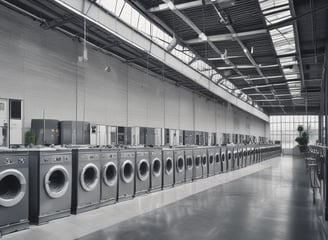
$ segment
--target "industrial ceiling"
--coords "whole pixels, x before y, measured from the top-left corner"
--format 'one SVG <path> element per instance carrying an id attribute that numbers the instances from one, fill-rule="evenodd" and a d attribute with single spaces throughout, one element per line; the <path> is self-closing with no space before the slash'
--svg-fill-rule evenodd
<path id="1" fill-rule="evenodd" d="M 216 84 L 235 96 L 270 115 L 285 114 L 318 114 L 320 109 L 320 91 L 323 78 L 324 62 L 327 40 L 328 4 L 325 0 L 187 0 L 114 0 L 85 0 L 104 11 L 121 19 L 146 35 L 186 64 L 191 66 Z M 165 65 L 157 59 L 114 35 L 101 29 L 91 22 L 87 24 L 88 43 L 102 50 L 107 51 L 120 57 L 128 63 L 139 66 L 148 71 L 171 80 L 178 85 L 187 87 L 206 96 L 220 101 L 221 98 L 177 71 Z M 41 21 L 41 25 L 45 30 L 52 29 L 57 29 L 76 39 L 82 39 L 85 25 L 83 18 L 58 5 L 57 1 L 51 0 L 17 1 L 13 0 L 0 0 L 4 5 Z M 138 11 L 137 21 L 133 18 Z"/>

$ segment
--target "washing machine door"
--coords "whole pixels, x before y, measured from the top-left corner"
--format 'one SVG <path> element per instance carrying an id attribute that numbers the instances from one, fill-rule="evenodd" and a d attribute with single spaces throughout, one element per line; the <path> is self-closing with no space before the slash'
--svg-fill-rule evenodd
<path id="1" fill-rule="evenodd" d="M 159 177 L 161 175 L 162 165 L 160 159 L 156 158 L 154 160 L 153 158 L 152 165 L 152 173 L 155 177 Z"/>
<path id="2" fill-rule="evenodd" d="M 191 156 L 187 156 L 186 159 L 186 161 L 187 169 L 190 170 L 192 169 L 193 165 L 192 157 Z"/>
<path id="3" fill-rule="evenodd" d="M 167 158 L 165 162 L 165 171 L 166 175 L 171 175 L 173 171 L 173 160 L 171 158 Z"/>
<path id="4" fill-rule="evenodd" d="M 138 166 L 138 176 L 139 180 L 144 181 L 146 181 L 149 177 L 149 162 L 145 159 L 143 159 L 139 161 Z"/>
<path id="5" fill-rule="evenodd" d="M 83 168 L 80 175 L 80 183 L 83 190 L 87 192 L 93 191 L 96 187 L 99 181 L 99 179 L 100 173 L 98 168 L 95 164 L 91 163 L 87 164 L 83 167 Z"/>
<path id="6" fill-rule="evenodd" d="M 179 173 L 183 171 L 184 169 L 184 158 L 182 156 L 178 156 L 176 160 L 176 168 L 178 173 L 179 171 Z"/>
<path id="7" fill-rule="evenodd" d="M 220 162 L 220 156 L 217 152 L 217 154 L 215 154 L 215 160 L 216 164 L 219 164 Z"/>
<path id="8" fill-rule="evenodd" d="M 117 165 L 115 163 L 111 162 L 108 162 L 104 165 L 103 170 L 103 182 L 109 187 L 115 186 L 115 185 L 117 182 Z"/>
<path id="9" fill-rule="evenodd" d="M 50 198 L 56 199 L 61 197 L 65 195 L 68 189 L 69 185 L 69 174 L 66 168 L 60 165 L 56 165 L 56 166 L 51 167 L 47 173 L 46 174 L 44 180 L 44 184 L 45 190 L 47 194 Z"/>
<path id="10" fill-rule="evenodd" d="M 198 155 L 195 157 L 195 168 L 199 168 L 200 167 L 201 157 L 202 156 Z"/>
<path id="11" fill-rule="evenodd" d="M 214 164 L 214 157 L 212 153 L 209 157 L 209 164 L 212 165 Z"/>
<path id="12" fill-rule="evenodd" d="M 26 179 L 24 175 L 19 171 L 15 169 L 6 169 L 8 170 L 1 171 L 0 174 L 0 206 L 7 207 L 12 207 L 16 205 L 24 198 L 26 191 Z"/>
<path id="13" fill-rule="evenodd" d="M 123 181 L 123 182 L 128 183 L 132 182 L 134 178 L 134 166 L 131 160 L 125 160 L 122 165 L 121 168 L 121 177 Z"/>
<path id="14" fill-rule="evenodd" d="M 202 165 L 204 168 L 207 164 L 207 157 L 208 156 L 204 155 L 202 157 Z"/>

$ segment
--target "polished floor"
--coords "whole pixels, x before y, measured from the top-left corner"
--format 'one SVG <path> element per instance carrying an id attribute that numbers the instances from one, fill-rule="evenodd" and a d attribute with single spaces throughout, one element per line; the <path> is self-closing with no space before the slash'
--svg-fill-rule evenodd
<path id="1" fill-rule="evenodd" d="M 132 200 L 79 215 L 55 221 L 43 226 L 35 226 L 25 231 L 6 236 L 2 239 L 47 240 L 57 239 L 104 240 L 123 240 L 127 239 L 141 240 L 166 239 L 175 240 L 191 239 L 258 240 L 321 240 L 320 225 L 312 201 L 312 194 L 308 184 L 303 160 L 290 157 L 282 157 L 273 159 L 247 168 L 216 176 L 149 195 Z"/>

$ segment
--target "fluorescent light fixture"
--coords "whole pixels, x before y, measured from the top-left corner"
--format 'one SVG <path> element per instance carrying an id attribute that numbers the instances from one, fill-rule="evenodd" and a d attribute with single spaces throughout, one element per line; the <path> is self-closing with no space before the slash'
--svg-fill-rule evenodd
<path id="1" fill-rule="evenodd" d="M 167 4 L 168 8 L 171 10 L 175 10 L 176 8 L 176 7 L 172 1 L 168 1 Z"/>
<path id="2" fill-rule="evenodd" d="M 203 32 L 198 35 L 198 36 L 201 40 L 206 41 L 208 40 L 207 35 L 206 37 L 205 32 L 204 34 Z"/>

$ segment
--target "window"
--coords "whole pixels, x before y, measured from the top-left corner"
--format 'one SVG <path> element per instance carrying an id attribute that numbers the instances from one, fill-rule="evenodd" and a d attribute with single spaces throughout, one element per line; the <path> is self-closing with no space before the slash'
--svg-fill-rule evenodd
<path id="1" fill-rule="evenodd" d="M 303 116 L 297 115 L 285 115 L 281 116 L 270 116 L 270 137 L 271 141 L 280 141 L 283 149 L 289 149 L 294 148 L 297 144 L 294 139 L 298 136 L 297 127 L 301 124 L 307 132 L 308 130 L 309 136 L 309 140 L 310 144 L 314 144 L 318 139 L 318 116 L 314 115 Z"/>

